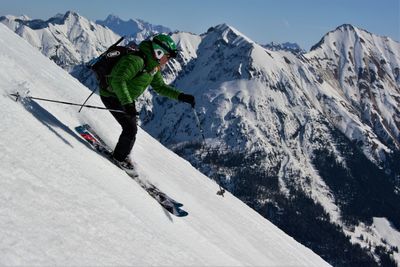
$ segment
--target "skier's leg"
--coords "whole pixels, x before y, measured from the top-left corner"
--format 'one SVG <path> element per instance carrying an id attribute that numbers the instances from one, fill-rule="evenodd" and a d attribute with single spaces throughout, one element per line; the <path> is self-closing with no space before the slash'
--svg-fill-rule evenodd
<path id="1" fill-rule="evenodd" d="M 123 113 L 115 112 L 110 112 L 122 127 L 122 132 L 120 136 L 117 144 L 114 150 L 114 154 L 113 155 L 116 160 L 120 161 L 124 161 L 130 153 L 133 146 L 135 142 L 137 131 L 137 122 L 136 115 L 131 115 Z M 122 110 L 122 106 L 118 100 L 118 99 L 111 97 L 105 97 L 101 96 L 102 101 L 107 108 L 114 109 Z"/>

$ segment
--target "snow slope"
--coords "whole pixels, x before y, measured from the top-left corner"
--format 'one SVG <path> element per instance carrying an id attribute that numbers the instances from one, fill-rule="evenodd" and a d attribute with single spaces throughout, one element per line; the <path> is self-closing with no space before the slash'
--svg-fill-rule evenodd
<path id="1" fill-rule="evenodd" d="M 108 112 L 85 110 L 80 114 L 73 107 L 41 102 L 16 103 L 8 94 L 16 91 L 23 92 L 30 90 L 31 95 L 82 103 L 88 90 L 63 70 L 3 25 L 0 25 L 0 103 L 3 115 L 1 119 L 0 138 L 0 265 L 194 265 L 238 266 L 243 265 L 282 266 L 327 266 L 320 257 L 291 238 L 230 194 L 222 198 L 215 194 L 218 188 L 212 181 L 197 171 L 187 162 L 165 148 L 143 131 L 139 130 L 137 143 L 133 152 L 141 175 L 184 204 L 190 216 L 183 218 L 171 217 L 145 192 L 123 172 L 103 158 L 90 150 L 86 145 L 73 131 L 73 127 L 83 122 L 89 122 L 110 145 L 114 145 L 119 133 L 119 128 Z M 93 97 L 90 104 L 101 105 L 97 97 Z"/>

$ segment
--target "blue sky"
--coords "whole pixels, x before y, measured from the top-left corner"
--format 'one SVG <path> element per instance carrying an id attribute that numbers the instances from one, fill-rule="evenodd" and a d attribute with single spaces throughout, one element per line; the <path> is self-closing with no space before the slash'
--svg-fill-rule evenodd
<path id="1" fill-rule="evenodd" d="M 46 19 L 58 13 L 64 13 L 68 10 L 72 10 L 92 20 L 103 19 L 110 14 L 116 15 L 126 20 L 132 18 L 139 18 L 154 24 L 160 24 L 177 30 L 188 31 L 199 34 L 207 31 L 209 27 L 222 23 L 226 23 L 234 27 L 253 40 L 260 43 L 279 42 L 296 42 L 307 50 L 321 39 L 324 34 L 342 24 L 349 23 L 379 35 L 388 36 L 398 41 L 400 40 L 400 0 L 246 0 L 203 0 L 199 1 L 189 0 L 143 0 L 139 1 L 131 0 L 99 0 L 95 1 L 79 0 L 66 0 L 62 1 L 52 0 L 0 0 L 0 15 L 18 15 L 25 14 L 32 18 Z"/>

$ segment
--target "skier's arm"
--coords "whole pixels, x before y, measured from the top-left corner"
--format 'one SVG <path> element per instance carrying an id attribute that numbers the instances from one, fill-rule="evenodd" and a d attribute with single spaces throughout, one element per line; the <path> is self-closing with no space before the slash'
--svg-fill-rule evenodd
<path id="1" fill-rule="evenodd" d="M 123 56 L 119 61 L 114 67 L 111 73 L 110 78 L 110 84 L 114 92 L 117 96 L 122 105 L 131 104 L 134 100 L 132 98 L 130 93 L 128 89 L 127 82 L 134 77 L 143 69 L 144 64 L 143 59 L 137 56 L 131 55 Z"/>
<path id="2" fill-rule="evenodd" d="M 159 94 L 163 96 L 165 96 L 172 99 L 178 100 L 178 96 L 182 93 L 177 89 L 173 87 L 166 84 L 165 83 L 159 70 L 154 76 L 152 81 L 151 84 L 152 88 Z"/>

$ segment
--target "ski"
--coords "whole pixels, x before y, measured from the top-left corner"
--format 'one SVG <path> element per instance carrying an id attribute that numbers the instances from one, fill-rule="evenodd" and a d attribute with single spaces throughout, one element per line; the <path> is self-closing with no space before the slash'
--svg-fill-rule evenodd
<path id="1" fill-rule="evenodd" d="M 166 210 L 170 213 L 178 217 L 183 217 L 188 215 L 188 213 L 180 208 L 184 205 L 175 200 L 167 195 L 154 185 L 147 181 L 140 179 L 139 175 L 135 172 L 125 172 L 136 182 L 151 196 Z M 76 132 L 92 147 L 92 149 L 108 159 L 114 164 L 116 164 L 112 158 L 112 150 L 92 128 L 87 124 L 85 124 L 75 127 Z"/>
<path id="2" fill-rule="evenodd" d="M 75 129 L 83 139 L 89 143 L 93 149 L 104 156 L 109 159 L 111 159 L 112 155 L 112 150 L 93 130 L 88 124 L 87 124 L 75 127 Z"/>

